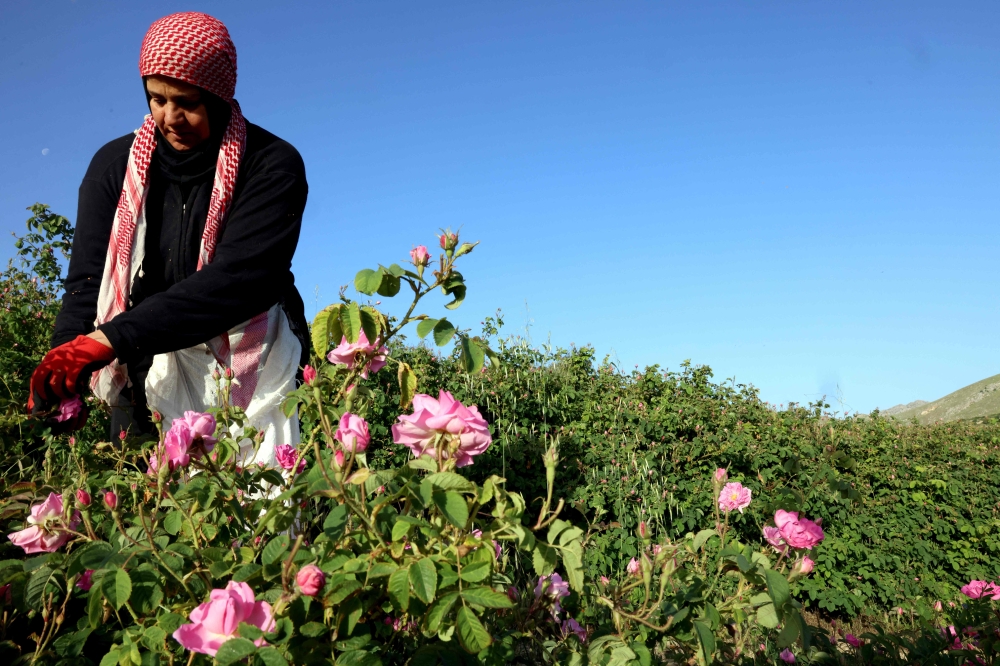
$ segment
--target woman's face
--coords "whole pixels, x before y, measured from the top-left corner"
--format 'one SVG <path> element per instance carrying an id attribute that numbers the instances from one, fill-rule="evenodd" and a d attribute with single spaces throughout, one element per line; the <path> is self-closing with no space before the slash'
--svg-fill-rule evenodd
<path id="1" fill-rule="evenodd" d="M 146 88 L 151 97 L 149 104 L 151 113 L 156 126 L 172 147 L 180 151 L 190 150 L 209 138 L 210 134 L 208 112 L 201 98 L 200 88 L 175 79 L 158 75 L 153 75 L 146 78 Z"/>

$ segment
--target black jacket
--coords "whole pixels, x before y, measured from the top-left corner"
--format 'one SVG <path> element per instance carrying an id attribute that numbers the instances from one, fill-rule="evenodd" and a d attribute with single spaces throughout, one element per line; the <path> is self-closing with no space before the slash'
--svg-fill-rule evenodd
<path id="1" fill-rule="evenodd" d="M 133 287 L 128 309 L 101 327 L 121 362 L 147 367 L 151 355 L 178 350 L 205 342 L 281 302 L 291 326 L 303 347 L 302 365 L 308 361 L 309 341 L 303 304 L 290 269 L 299 234 L 308 190 L 303 161 L 294 147 L 256 125 L 247 123 L 246 146 L 233 196 L 212 262 L 197 272 L 198 255 L 212 188 L 218 145 L 208 146 L 204 159 L 173 164 L 169 160 L 178 155 L 161 136 L 152 161 L 146 207 L 147 226 L 142 276 Z M 122 189 L 133 133 L 103 145 L 94 157 L 81 184 L 75 236 L 62 306 L 52 340 L 53 347 L 93 331 L 98 296 L 114 215 Z"/>

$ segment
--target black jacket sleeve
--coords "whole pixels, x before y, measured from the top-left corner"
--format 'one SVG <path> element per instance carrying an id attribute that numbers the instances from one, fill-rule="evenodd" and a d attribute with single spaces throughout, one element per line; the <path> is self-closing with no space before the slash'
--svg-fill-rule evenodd
<path id="1" fill-rule="evenodd" d="M 98 297 L 115 212 L 123 184 L 128 155 L 134 137 L 131 133 L 108 143 L 95 154 L 80 186 L 76 227 L 61 309 L 57 317 L 51 342 L 54 347 L 93 331 Z"/>
<path id="2" fill-rule="evenodd" d="M 267 149 L 254 155 L 253 164 L 241 165 L 241 176 L 212 263 L 163 291 L 152 295 L 100 327 L 123 362 L 149 355 L 174 351 L 203 343 L 266 310 L 279 301 L 292 284 L 291 263 L 298 239 L 307 192 L 304 166 L 300 156 L 290 144 L 277 139 Z"/>

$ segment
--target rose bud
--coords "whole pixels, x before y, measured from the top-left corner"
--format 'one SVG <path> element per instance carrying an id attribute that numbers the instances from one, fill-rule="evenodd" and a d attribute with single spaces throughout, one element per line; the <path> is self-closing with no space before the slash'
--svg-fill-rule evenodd
<path id="1" fill-rule="evenodd" d="M 92 500 L 91 495 L 85 489 L 81 488 L 76 491 L 76 497 L 78 502 L 81 506 L 86 507 L 90 505 Z"/>
<path id="2" fill-rule="evenodd" d="M 106 506 L 113 511 L 117 507 L 118 501 L 117 495 L 111 490 L 109 490 L 104 493 L 103 499 Z"/>
<path id="3" fill-rule="evenodd" d="M 309 365 L 305 365 L 303 369 L 303 379 L 304 383 L 308 385 L 312 385 L 315 380 L 317 376 L 317 372 L 313 367 Z"/>
<path id="4" fill-rule="evenodd" d="M 302 594 L 307 596 L 314 597 L 319 594 L 325 584 L 325 575 L 320 568 L 313 564 L 309 564 L 301 568 L 296 576 L 296 582 Z"/>

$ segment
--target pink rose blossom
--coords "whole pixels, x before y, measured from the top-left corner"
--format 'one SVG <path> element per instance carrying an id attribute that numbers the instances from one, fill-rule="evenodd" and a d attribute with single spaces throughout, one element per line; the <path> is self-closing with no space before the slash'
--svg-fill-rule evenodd
<path id="1" fill-rule="evenodd" d="M 641 571 L 641 566 L 638 560 L 634 557 L 630 559 L 627 565 L 627 573 L 633 576 L 638 575 Z"/>
<path id="2" fill-rule="evenodd" d="M 723 468 L 717 468 L 714 474 L 713 480 L 718 486 L 722 486 L 727 481 L 728 475 L 727 470 Z"/>
<path id="3" fill-rule="evenodd" d="M 361 417 L 346 411 L 341 417 L 338 428 L 334 435 L 335 439 L 340 442 L 346 451 L 364 452 L 366 450 L 370 440 L 369 428 L 367 422 Z"/>
<path id="4" fill-rule="evenodd" d="M 855 648 L 860 648 L 862 642 L 856 637 L 852 634 L 849 633 L 845 635 L 844 640 L 850 645 Z"/>
<path id="5" fill-rule="evenodd" d="M 54 552 L 67 542 L 71 536 L 62 520 L 62 516 L 64 508 L 62 498 L 59 494 L 50 493 L 44 501 L 31 507 L 25 528 L 7 535 L 13 544 L 22 548 L 26 554 Z M 67 528 L 74 531 L 79 524 L 81 519 L 79 511 L 75 511 Z"/>
<path id="6" fill-rule="evenodd" d="M 93 586 L 92 577 L 94 570 L 88 569 L 80 576 L 75 585 L 78 588 L 84 591 L 89 591 Z"/>
<path id="7" fill-rule="evenodd" d="M 966 596 L 971 599 L 978 599 L 988 597 L 993 600 L 1000 600 L 1000 587 L 994 583 L 980 580 L 972 580 L 970 583 L 962 587 L 960 591 Z"/>
<path id="8" fill-rule="evenodd" d="M 766 541 L 780 552 L 787 550 L 787 546 L 781 536 L 780 530 L 776 527 L 766 526 L 763 529 L 764 537 Z"/>
<path id="9" fill-rule="evenodd" d="M 104 492 L 103 500 L 108 509 L 113 511 L 117 506 L 118 502 L 118 498 L 115 492 L 111 490 L 108 490 Z"/>
<path id="10" fill-rule="evenodd" d="M 83 488 L 81 488 L 76 491 L 76 498 L 78 503 L 82 506 L 86 507 L 90 505 L 92 501 L 91 496 L 87 490 Z"/>
<path id="11" fill-rule="evenodd" d="M 59 406 L 59 413 L 53 418 L 57 422 L 64 422 L 75 418 L 80 415 L 83 409 L 83 402 L 80 396 L 76 395 L 72 397 L 62 400 Z"/>
<path id="12" fill-rule="evenodd" d="M 601 577 L 600 575 L 600 581 L 603 585 L 607 586 L 610 582 L 610 581 L 608 577 L 602 575 Z"/>
<path id="13" fill-rule="evenodd" d="M 562 623 L 561 628 L 561 632 L 564 638 L 569 636 L 571 634 L 575 635 L 579 640 L 582 643 L 586 642 L 587 634 L 583 628 L 575 619 L 569 618 Z"/>
<path id="14" fill-rule="evenodd" d="M 345 335 L 338 347 L 329 352 L 327 357 L 329 362 L 336 365 L 345 365 L 352 368 L 360 361 L 371 353 L 376 352 L 361 373 L 361 378 L 368 378 L 369 373 L 377 373 L 386 363 L 387 347 L 370 344 L 365 333 L 361 330 L 357 342 L 349 343 Z"/>
<path id="15" fill-rule="evenodd" d="M 814 561 L 804 555 L 800 560 L 795 563 L 793 571 L 800 575 L 808 575 L 814 568 Z"/>
<path id="16" fill-rule="evenodd" d="M 301 568 L 296 576 L 296 582 L 303 595 L 314 597 L 321 592 L 326 581 L 325 575 L 321 569 L 315 565 L 310 564 Z"/>
<path id="17" fill-rule="evenodd" d="M 414 266 L 419 267 L 423 267 L 427 266 L 430 260 L 431 256 L 428 251 L 427 247 L 423 245 L 419 245 L 410 251 L 411 260 Z"/>
<path id="18" fill-rule="evenodd" d="M 787 648 L 779 654 L 781 660 L 787 663 L 795 663 L 796 659 L 794 654 Z"/>
<path id="19" fill-rule="evenodd" d="M 185 411 L 184 416 L 180 419 L 175 419 L 171 425 L 172 429 L 179 422 L 184 424 L 189 430 L 194 441 L 201 439 L 205 451 L 210 452 L 217 441 L 214 436 L 216 429 L 216 421 L 214 417 L 207 413 L 202 413 L 194 411 Z M 198 451 L 195 457 L 200 456 L 200 451 Z"/>
<path id="20" fill-rule="evenodd" d="M 742 514 L 744 509 L 751 503 L 751 490 L 742 486 L 739 482 L 732 482 L 726 484 L 720 493 L 718 501 L 720 509 L 727 513 L 733 510 L 739 510 Z"/>
<path id="21" fill-rule="evenodd" d="M 398 423 L 392 426 L 393 439 L 395 443 L 407 446 L 416 458 L 425 455 L 438 457 L 437 446 L 443 445 L 442 457 L 454 456 L 457 468 L 472 464 L 474 456 L 481 454 L 490 446 L 492 440 L 487 423 L 481 416 L 476 406 L 465 407 L 449 393 L 441 390 L 437 400 L 426 394 L 417 394 L 413 400 L 413 415 L 400 415 Z M 457 437 L 457 449 L 454 442 L 447 441 Z"/>
<path id="22" fill-rule="evenodd" d="M 189 617 L 190 623 L 182 625 L 173 633 L 173 637 L 186 649 L 195 652 L 215 656 L 221 645 L 231 638 L 238 636 L 238 628 L 241 621 L 259 628 L 266 633 L 274 631 L 276 624 L 273 618 L 270 603 L 255 600 L 253 591 L 246 583 L 230 581 L 225 589 L 212 589 L 209 601 L 200 605 L 192 611 Z M 262 638 L 254 642 L 258 647 L 266 644 Z"/>
<path id="23" fill-rule="evenodd" d="M 825 535 L 819 523 L 804 518 L 800 519 L 797 512 L 788 512 L 779 509 L 775 514 L 774 520 L 782 538 L 787 544 L 796 549 L 810 549 L 823 540 Z"/>
<path id="24" fill-rule="evenodd" d="M 283 469 L 290 470 L 296 466 L 296 460 L 298 460 L 298 467 L 295 473 L 297 474 L 302 472 L 306 466 L 305 460 L 298 458 L 298 453 L 296 447 L 288 444 L 280 444 L 275 449 L 275 454 L 277 462 Z"/>
<path id="25" fill-rule="evenodd" d="M 303 369 L 303 379 L 304 383 L 308 385 L 312 385 L 315 380 L 317 376 L 317 371 L 313 367 L 309 365 L 305 365 Z"/>

